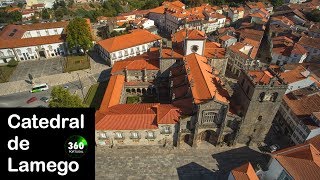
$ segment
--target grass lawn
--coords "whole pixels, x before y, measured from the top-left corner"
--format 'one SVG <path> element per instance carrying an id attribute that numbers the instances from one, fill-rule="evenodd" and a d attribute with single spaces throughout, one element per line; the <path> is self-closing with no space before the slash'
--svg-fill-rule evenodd
<path id="1" fill-rule="evenodd" d="M 131 97 L 127 97 L 127 102 L 125 103 L 130 104 L 135 104 L 141 102 L 139 100 L 139 96 L 129 96 Z"/>
<path id="2" fill-rule="evenodd" d="M 16 68 L 16 67 L 0 66 L 0 83 L 8 82 L 9 79 L 12 74 Z"/>
<path id="3" fill-rule="evenodd" d="M 100 107 L 100 105 L 104 95 L 106 89 L 108 84 L 108 82 L 103 82 L 99 83 L 92 85 L 88 91 L 88 92 L 85 98 L 84 103 L 88 105 L 90 107 L 94 107 L 92 108 L 99 109 Z"/>
<path id="4" fill-rule="evenodd" d="M 81 56 L 70 56 L 72 55 L 65 57 L 65 61 L 64 72 L 70 72 L 79 70 L 86 69 L 90 68 L 90 61 L 87 55 Z"/>

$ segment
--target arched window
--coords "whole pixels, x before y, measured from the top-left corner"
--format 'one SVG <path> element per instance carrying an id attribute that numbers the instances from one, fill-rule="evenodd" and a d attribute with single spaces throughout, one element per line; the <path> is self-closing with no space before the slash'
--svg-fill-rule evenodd
<path id="1" fill-rule="evenodd" d="M 258 117 L 258 121 L 261 121 L 262 120 L 262 116 L 261 115 Z"/>
<path id="2" fill-rule="evenodd" d="M 9 56 L 12 56 L 13 54 L 14 53 L 10 50 L 7 51 L 7 52 Z"/>
<path id="3" fill-rule="evenodd" d="M 18 55 L 21 55 L 22 54 L 20 49 L 17 49 L 16 51 Z"/>
<path id="4" fill-rule="evenodd" d="M 271 101 L 275 102 L 277 100 L 278 94 L 277 92 L 276 92 L 272 94 Z"/>
<path id="5" fill-rule="evenodd" d="M 259 101 L 262 102 L 263 101 L 265 96 L 265 92 L 261 92 L 263 93 L 260 93 L 259 97 Z"/>

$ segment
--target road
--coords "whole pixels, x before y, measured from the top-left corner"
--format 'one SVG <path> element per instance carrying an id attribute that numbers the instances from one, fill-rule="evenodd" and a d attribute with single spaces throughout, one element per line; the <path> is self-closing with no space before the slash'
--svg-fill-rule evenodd
<path id="1" fill-rule="evenodd" d="M 49 90 L 36 93 L 32 93 L 27 91 L 18 93 L 10 94 L 11 95 L 0 96 L 0 107 L 33 107 L 44 106 L 48 106 L 48 103 L 43 102 L 39 99 L 42 97 L 50 97 L 50 94 L 53 87 L 49 87 Z M 62 85 L 60 85 L 64 87 L 66 84 L 69 88 L 68 89 L 72 95 L 78 91 L 81 91 L 81 86 L 82 84 L 78 81 L 73 81 L 75 82 L 70 82 Z M 31 98 L 31 97 L 35 97 L 39 100 L 33 102 L 29 104 L 26 103 L 27 100 Z"/>

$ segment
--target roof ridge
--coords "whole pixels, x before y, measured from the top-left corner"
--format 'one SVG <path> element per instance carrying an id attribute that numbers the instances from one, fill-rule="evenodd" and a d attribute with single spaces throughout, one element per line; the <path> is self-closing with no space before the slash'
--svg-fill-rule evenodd
<path id="1" fill-rule="evenodd" d="M 197 59 L 197 63 L 200 69 L 201 73 L 202 76 L 205 81 L 205 86 L 206 84 L 207 89 L 211 95 L 213 98 L 214 96 L 214 94 L 212 94 L 208 85 L 206 81 L 206 78 L 205 78 L 203 70 L 200 65 L 198 60 Z M 205 58 L 204 56 L 201 56 L 195 53 L 193 54 L 196 56 L 196 60 L 198 55 L 199 56 Z"/>

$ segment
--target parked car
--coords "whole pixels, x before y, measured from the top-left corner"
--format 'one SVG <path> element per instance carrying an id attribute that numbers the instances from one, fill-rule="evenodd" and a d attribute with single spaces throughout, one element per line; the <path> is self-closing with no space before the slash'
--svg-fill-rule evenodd
<path id="1" fill-rule="evenodd" d="M 41 97 L 40 100 L 47 103 L 49 100 L 49 98 L 47 97 Z"/>
<path id="2" fill-rule="evenodd" d="M 269 149 L 271 153 L 276 151 L 280 149 L 280 146 L 276 144 L 272 145 L 269 147 Z"/>
<path id="3" fill-rule="evenodd" d="M 65 88 L 63 89 L 68 89 L 70 87 L 67 85 L 62 86 Z"/>
<path id="4" fill-rule="evenodd" d="M 35 97 L 31 97 L 28 101 L 27 99 L 27 104 L 29 104 L 37 100 L 37 98 Z"/>

